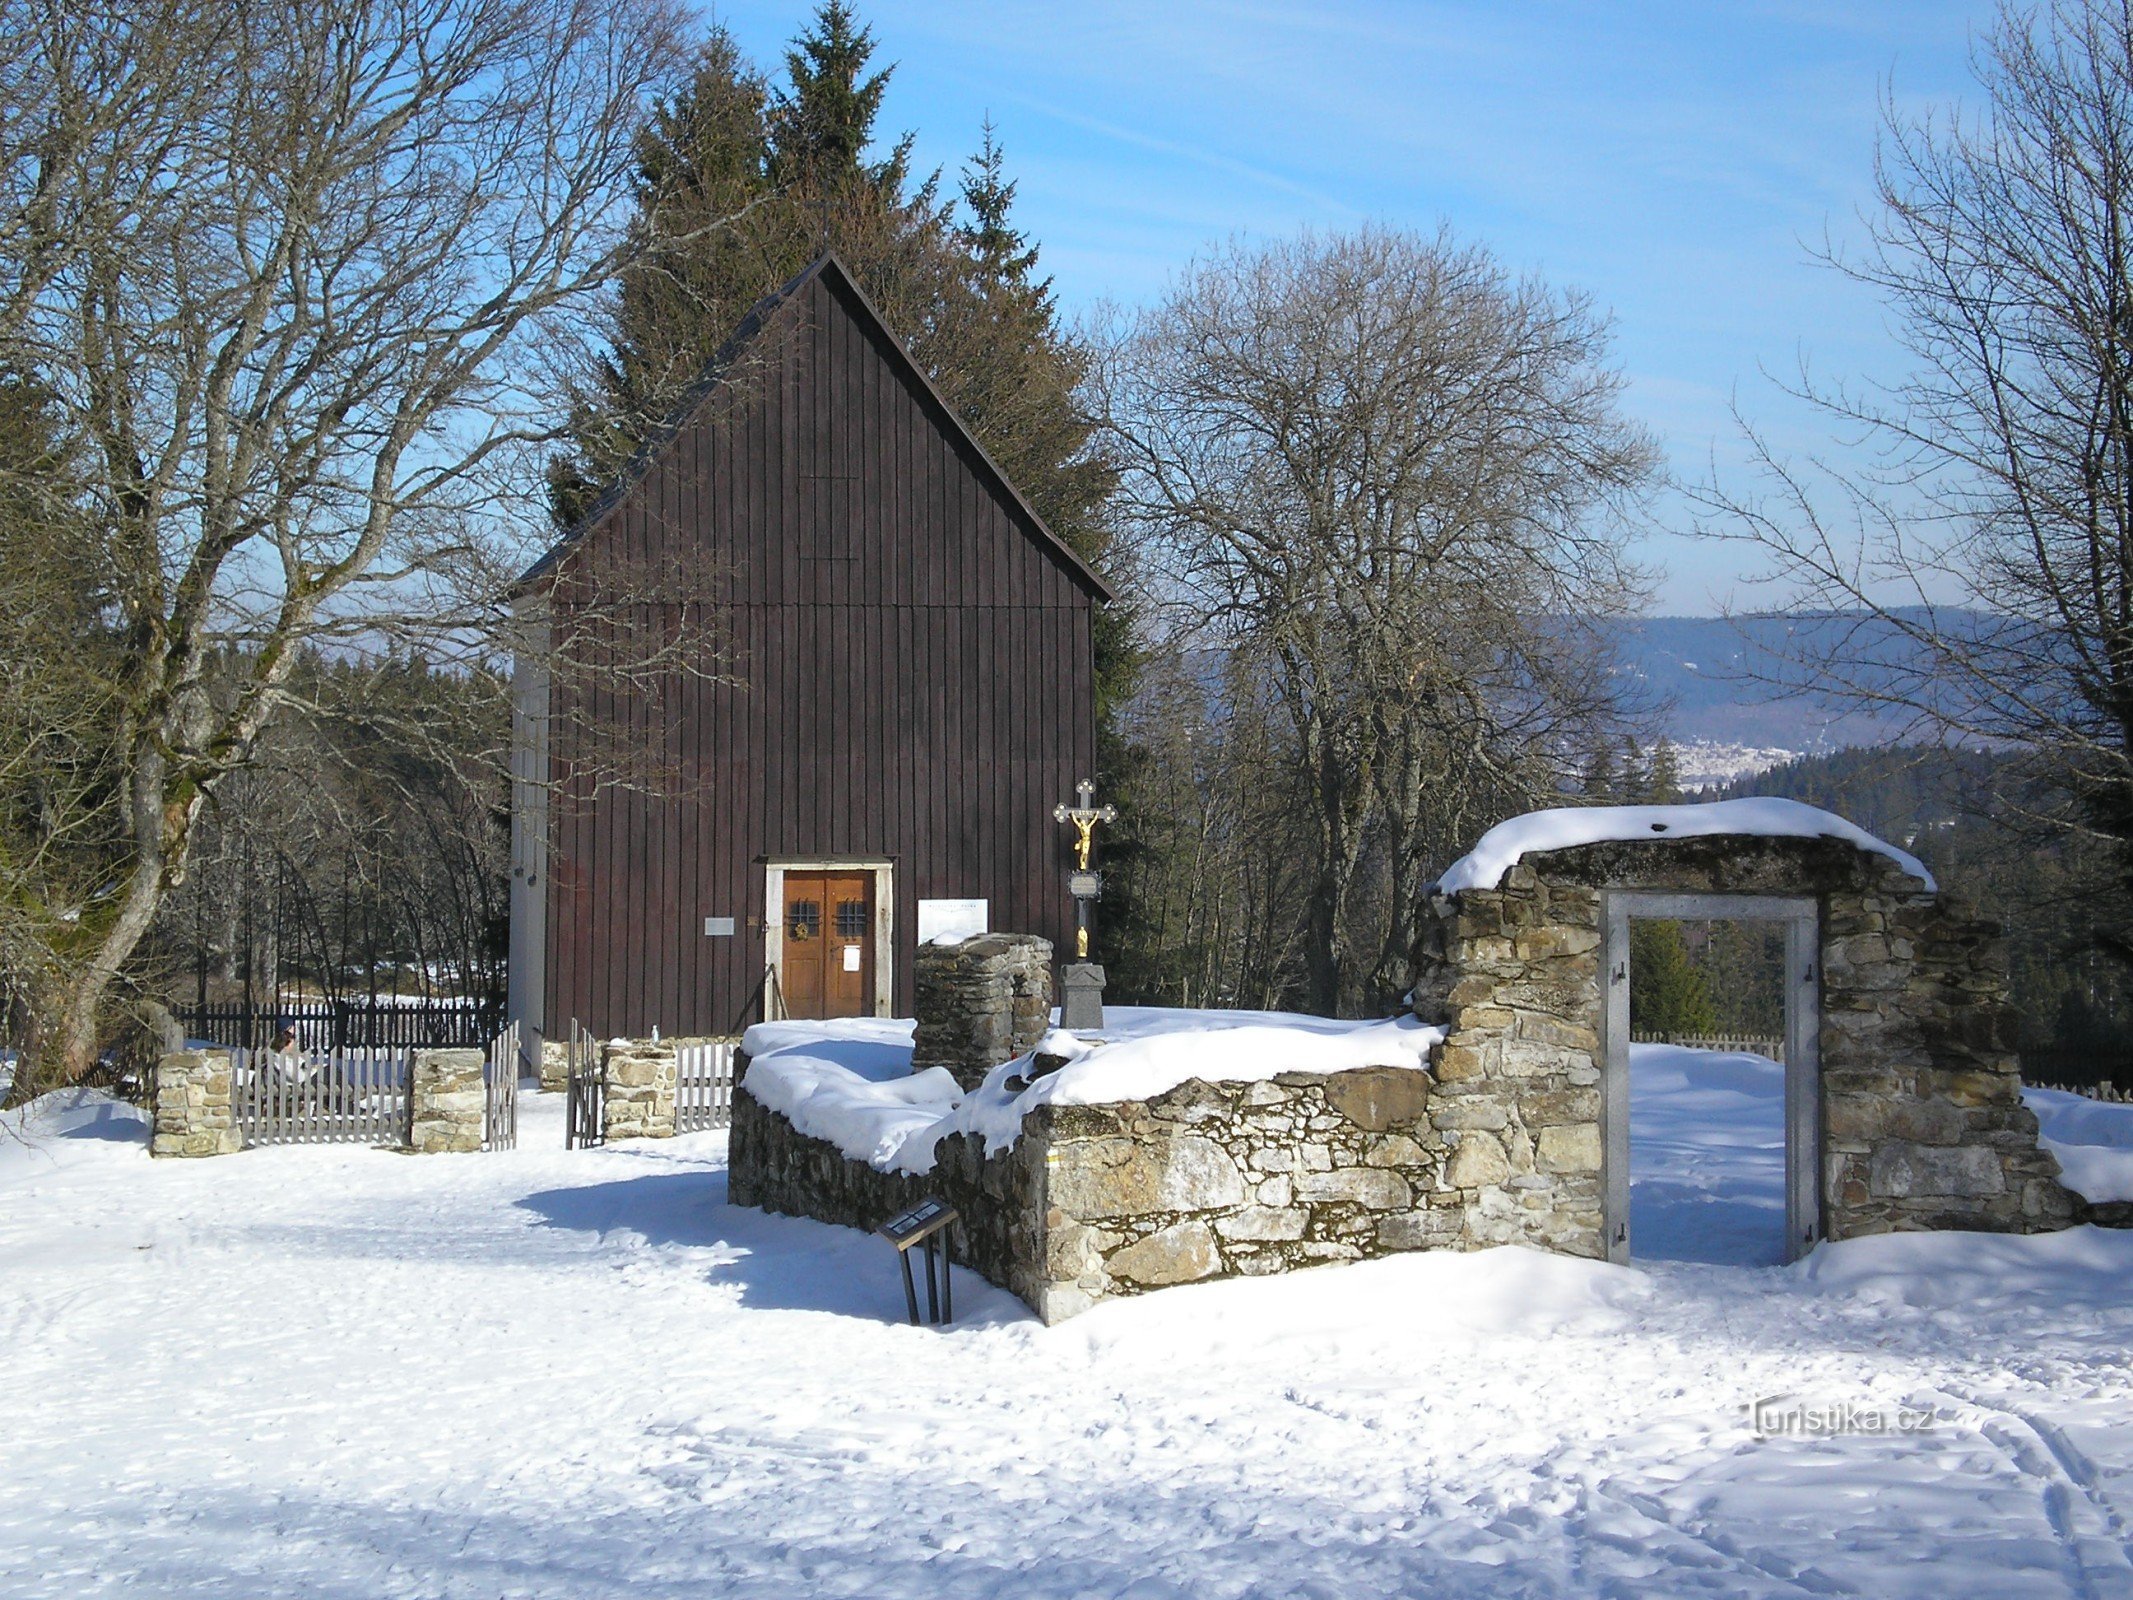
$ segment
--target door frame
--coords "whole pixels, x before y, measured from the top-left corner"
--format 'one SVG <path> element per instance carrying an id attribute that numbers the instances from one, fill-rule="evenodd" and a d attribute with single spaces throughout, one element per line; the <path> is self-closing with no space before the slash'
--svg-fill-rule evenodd
<path id="1" fill-rule="evenodd" d="M 766 964 L 777 972 L 783 984 L 783 933 L 785 922 L 785 878 L 788 873 L 840 872 L 873 875 L 874 929 L 873 991 L 869 1016 L 886 1017 L 894 1015 L 894 862 L 891 858 L 838 856 L 763 857 L 765 877 L 764 923 Z"/>
<path id="2" fill-rule="evenodd" d="M 1604 1222 L 1607 1260 L 1621 1265 L 1629 1261 L 1630 1126 L 1629 927 L 1631 919 L 1779 921 L 1785 925 L 1785 1039 L 1786 1261 L 1799 1260 L 1824 1236 L 1820 1182 L 1822 1162 L 1819 969 L 1821 910 L 1813 896 L 1604 890 L 1601 894 L 1602 1115 Z"/>

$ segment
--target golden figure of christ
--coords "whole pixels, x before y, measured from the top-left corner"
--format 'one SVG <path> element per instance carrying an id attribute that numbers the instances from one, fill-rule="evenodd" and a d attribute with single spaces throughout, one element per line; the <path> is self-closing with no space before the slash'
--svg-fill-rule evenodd
<path id="1" fill-rule="evenodd" d="M 1108 804 L 1098 807 L 1093 804 L 1094 786 L 1092 781 L 1084 779 L 1075 786 L 1079 805 L 1058 804 L 1054 811 L 1055 820 L 1073 825 L 1076 831 L 1074 848 L 1078 870 L 1085 873 L 1089 870 L 1093 853 L 1095 828 L 1100 823 L 1114 822 L 1118 816 L 1115 808 Z M 1085 960 L 1089 955 L 1088 902 L 1091 896 L 1077 890 L 1077 957 Z"/>

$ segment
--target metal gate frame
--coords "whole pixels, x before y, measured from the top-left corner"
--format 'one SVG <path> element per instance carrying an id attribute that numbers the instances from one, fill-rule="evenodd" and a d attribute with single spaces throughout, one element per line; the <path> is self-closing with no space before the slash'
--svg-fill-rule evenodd
<path id="1" fill-rule="evenodd" d="M 1779 921 L 1786 930 L 1785 1031 L 1786 1261 L 1803 1258 L 1824 1235 L 1820 1189 L 1822 1162 L 1820 1040 L 1820 903 L 1813 897 L 1792 895 L 1602 890 L 1602 1125 L 1605 1242 L 1609 1262 L 1629 1262 L 1630 1127 L 1629 926 L 1631 919 Z"/>

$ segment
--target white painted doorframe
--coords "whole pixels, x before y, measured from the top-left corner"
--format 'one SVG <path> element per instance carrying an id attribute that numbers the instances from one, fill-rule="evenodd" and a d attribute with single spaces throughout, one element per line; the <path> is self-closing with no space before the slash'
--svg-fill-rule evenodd
<path id="1" fill-rule="evenodd" d="M 785 913 L 785 876 L 789 872 L 871 873 L 874 885 L 874 977 L 871 1015 L 884 1018 L 893 1015 L 895 952 L 894 862 L 888 858 L 815 856 L 811 857 L 776 857 L 765 859 L 765 939 L 767 964 L 782 976 Z"/>
<path id="2" fill-rule="evenodd" d="M 1601 892 L 1602 1110 L 1604 1218 L 1607 1259 L 1622 1264 L 1629 1260 L 1630 1129 L 1629 926 L 1632 919 L 1780 921 L 1786 926 L 1785 987 L 1786 1260 L 1804 1256 L 1821 1237 L 1820 926 L 1819 902 L 1808 896 L 1609 890 Z"/>

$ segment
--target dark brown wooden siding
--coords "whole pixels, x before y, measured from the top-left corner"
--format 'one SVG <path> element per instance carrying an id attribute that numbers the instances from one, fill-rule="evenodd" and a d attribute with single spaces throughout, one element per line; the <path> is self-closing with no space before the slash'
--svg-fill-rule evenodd
<path id="1" fill-rule="evenodd" d="M 549 877 L 545 1026 L 559 1036 L 573 1017 L 601 1035 L 726 1033 L 755 1019 L 764 968 L 765 857 L 882 857 L 894 862 L 896 1011 L 909 1015 L 919 899 L 989 898 L 993 928 L 1041 933 L 1069 951 L 1073 924 L 1064 833 L 1049 813 L 1094 766 L 1091 588 L 995 479 L 840 274 L 826 269 L 805 282 L 641 479 L 558 568 L 561 605 L 573 563 L 649 557 L 678 547 L 727 572 L 735 684 L 682 683 L 663 711 L 642 695 L 600 695 L 592 713 L 669 756 L 679 780 L 651 795 L 566 781 L 556 803 Z M 558 713 L 551 738 L 561 773 L 572 762 L 573 717 Z M 734 916 L 735 937 L 705 936 L 705 917 Z"/>

